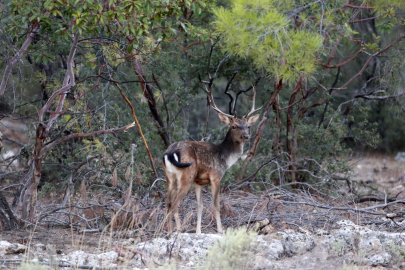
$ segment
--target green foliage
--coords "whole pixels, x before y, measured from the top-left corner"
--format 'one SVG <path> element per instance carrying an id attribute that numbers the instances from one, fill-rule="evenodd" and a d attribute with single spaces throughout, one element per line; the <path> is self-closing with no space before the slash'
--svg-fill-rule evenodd
<path id="1" fill-rule="evenodd" d="M 340 256 L 344 254 L 345 252 L 345 243 L 344 239 L 340 238 L 340 239 L 334 241 L 330 243 L 330 249 L 334 252 L 335 252 Z"/>
<path id="2" fill-rule="evenodd" d="M 359 269 L 357 265 L 350 263 L 348 263 L 344 262 L 342 270 L 357 270 Z"/>
<path id="3" fill-rule="evenodd" d="M 206 259 L 202 267 L 196 269 L 221 269 L 225 270 L 238 269 L 252 269 L 254 265 L 254 255 L 253 251 L 254 245 L 254 240 L 256 239 L 257 233 L 250 231 L 246 232 L 246 227 L 241 227 L 237 229 L 228 228 L 225 234 L 220 241 L 215 243 L 212 247 L 207 250 Z"/>
<path id="4" fill-rule="evenodd" d="M 77 31 L 82 35 L 87 36 L 91 36 L 103 33 L 110 35 L 120 34 L 126 36 L 131 36 L 135 39 L 130 42 L 138 40 L 143 36 L 148 36 L 153 32 L 158 37 L 163 39 L 169 34 L 175 34 L 178 30 L 175 28 L 179 28 L 184 31 L 188 31 L 187 27 L 188 21 L 179 19 L 181 18 L 185 9 L 201 14 L 205 11 L 208 3 L 205 1 L 168 1 L 164 0 L 156 1 L 139 1 L 125 0 L 123 1 L 111 0 L 103 4 L 97 1 L 61 0 L 49 0 L 33 1 L 15 0 L 11 2 L 11 12 L 14 13 L 11 29 L 17 29 L 21 27 L 39 26 L 42 32 L 52 33 L 53 40 L 66 39 L 73 33 Z M 152 29 L 160 29 L 158 32 Z M 71 26 L 72 33 L 69 31 Z M 166 20 L 170 18 L 174 20 Z"/>
<path id="5" fill-rule="evenodd" d="M 375 42 L 371 43 L 372 42 L 365 44 L 366 51 L 367 50 L 373 53 L 379 51 L 380 49 L 379 45 L 378 42 L 379 44 L 381 37 L 379 36 L 375 36 L 377 35 L 373 34 L 373 41 Z"/>
<path id="6" fill-rule="evenodd" d="M 280 134 L 280 151 L 286 151 L 286 139 L 294 140 L 297 168 L 309 171 L 299 173 L 300 180 L 313 181 L 322 179 L 324 169 L 332 173 L 348 171 L 346 153 L 360 144 L 392 151 L 405 148 L 403 138 L 405 134 L 402 100 L 394 102 L 363 100 L 355 96 L 371 91 L 398 94 L 403 87 L 403 45 L 399 42 L 377 60 L 369 64 L 355 80 L 336 95 L 329 92 L 335 80 L 336 69 L 316 69 L 316 61 L 333 65 L 347 60 L 364 45 L 364 51 L 343 66 L 334 88 L 337 89 L 360 71 L 370 56 L 404 34 L 403 21 L 398 15 L 403 1 L 387 1 L 373 0 L 355 3 L 378 6 L 377 12 L 363 8 L 357 13 L 342 0 L 306 5 L 306 1 L 244 0 L 226 1 L 225 7 L 217 7 L 214 1 L 145 1 L 108 1 L 104 4 L 98 1 L 54 0 L 28 1 L 14 0 L 2 7 L 0 24 L 5 41 L 0 56 L 0 66 L 2 70 L 16 51 L 10 47 L 19 48 L 30 30 L 38 25 L 38 34 L 19 63 L 14 68 L 4 100 L 11 107 L 7 114 L 24 116 L 36 115 L 45 100 L 61 86 L 65 75 L 66 58 L 70 50 L 72 35 L 77 32 L 80 36 L 80 42 L 74 60 L 77 85 L 63 106 L 64 115 L 58 118 L 45 144 L 67 134 L 92 132 L 96 130 L 120 127 L 133 121 L 131 111 L 111 82 L 98 76 L 123 82 L 121 88 L 134 106 L 157 167 L 159 176 L 163 177 L 160 158 L 166 147 L 151 116 L 151 111 L 133 68 L 134 59 L 139 60 L 151 88 L 171 143 L 187 139 L 199 141 L 204 136 L 206 116 L 206 95 L 201 89 L 198 74 L 203 78 L 208 70 L 217 76 L 214 82 L 213 92 L 218 106 L 225 111 L 229 103 L 222 94 L 230 77 L 238 72 L 228 91 L 234 96 L 241 89 L 247 89 L 259 76 L 263 76 L 257 88 L 257 106 L 266 105 L 276 80 L 282 78 L 285 83 L 279 99 L 281 109 L 288 107 L 292 90 L 290 86 L 303 76 L 303 88 L 298 94 L 292 107 L 292 131 L 286 136 L 287 108 L 280 111 L 280 127 L 275 120 L 275 114 L 271 110 L 261 141 L 246 175 L 254 172 L 278 152 L 273 150 L 275 134 Z M 133 186 L 136 192 L 146 190 L 153 175 L 142 139 L 136 127 L 123 133 L 94 138 L 76 139 L 62 144 L 49 151 L 44 161 L 43 180 L 57 179 L 63 191 L 63 182 L 74 168 L 90 156 L 101 155 L 89 165 L 92 171 L 76 177 L 107 184 L 115 167 L 121 180 L 130 162 L 130 144 L 136 144 L 134 159 L 143 177 L 143 185 Z M 227 132 L 211 109 L 205 140 L 215 143 L 221 142 Z M 255 177 L 264 184 L 281 177 L 272 170 L 283 168 L 287 171 L 289 159 L 285 155 L 279 168 L 274 164 L 264 167 Z M 226 174 L 221 184 L 231 184 L 239 173 L 243 161 L 239 160 Z M 237 111 L 239 117 L 249 110 L 251 93 L 240 95 Z M 217 44 L 212 53 L 209 68 L 207 62 L 211 42 L 217 33 L 224 42 L 223 46 Z M 28 120 L 30 138 L 35 137 L 35 116 Z M 325 105 L 317 106 L 316 102 L 326 99 L 329 104 L 320 127 Z M 32 153 L 33 139 L 25 147 Z M 51 185 L 42 185 L 43 192 L 50 191 Z M 245 151 L 251 147 L 253 139 L 245 144 Z M 162 181 L 157 181 L 158 188 L 164 189 Z M 336 45 L 335 57 L 329 58 Z M 307 112 L 300 118 L 300 111 Z M 255 134 L 255 126 L 250 133 Z"/>
<path id="7" fill-rule="evenodd" d="M 375 126 L 373 127 L 376 131 L 377 137 L 372 146 L 376 148 L 377 150 L 395 154 L 397 151 L 401 151 L 405 149 L 405 143 L 403 139 L 405 135 L 405 121 L 402 110 L 402 106 L 400 101 L 380 101 L 376 103 L 367 103 L 365 108 L 369 108 L 366 112 L 360 113 L 357 109 L 353 115 L 352 122 L 359 123 L 366 121 L 374 123 Z M 362 139 L 358 136 L 358 140 L 356 140 L 362 144 L 358 145 L 364 148 L 371 148 L 365 143 L 368 138 Z"/>
<path id="8" fill-rule="evenodd" d="M 389 242 L 387 247 L 392 255 L 394 261 L 397 262 L 403 262 L 405 259 L 405 248 L 399 244 L 394 242 L 396 241 L 389 241 Z"/>
<path id="9" fill-rule="evenodd" d="M 48 267 L 44 265 L 40 265 L 38 261 L 33 262 L 35 263 L 22 263 L 21 266 L 18 267 L 18 270 L 47 270 L 48 268 Z"/>
<path id="10" fill-rule="evenodd" d="M 215 243 L 212 247 L 208 248 L 207 252 L 203 261 L 198 264 L 194 269 L 201 270 L 209 270 L 213 269 L 230 270 L 242 270 L 253 269 L 255 261 L 254 262 L 255 251 L 254 251 L 257 234 L 256 232 L 250 231 L 246 232 L 246 227 L 241 227 L 236 229 L 228 228 L 220 240 Z M 173 259 L 171 262 L 164 265 L 164 269 L 171 270 L 179 269 Z M 152 269 L 158 269 L 157 267 Z"/>
<path id="11" fill-rule="evenodd" d="M 373 7 L 380 8 L 389 8 L 391 5 L 391 7 L 404 8 L 405 6 L 405 5 L 404 1 L 400 0 L 364 0 L 363 3 Z"/>
<path id="12" fill-rule="evenodd" d="M 217 33 L 221 35 L 225 43 L 227 52 L 242 57 L 251 57 L 256 67 L 265 69 L 276 78 L 283 78 L 284 81 L 293 83 L 301 76 L 307 76 L 315 71 L 315 67 L 316 53 L 321 49 L 323 39 L 319 34 L 305 30 L 298 30 L 293 28 L 289 19 L 286 14 L 287 8 L 291 6 L 291 1 L 234 0 L 230 9 L 220 7 L 213 10 L 216 17 L 214 23 Z"/>
<path id="13" fill-rule="evenodd" d="M 32 101 L 34 95 L 43 95 L 45 100 L 60 87 L 65 75 L 66 59 L 69 53 L 73 34 L 78 34 L 80 38 L 79 48 L 74 58 L 77 87 L 71 90 L 70 100 L 64 104 L 64 113 L 55 123 L 54 128 L 48 132 L 49 138 L 46 143 L 62 136 L 74 133 L 88 133 L 96 130 L 120 127 L 134 121 L 129 108 L 122 98 L 119 92 L 110 82 L 91 78 L 104 71 L 103 76 L 111 78 L 104 67 L 108 65 L 109 71 L 115 72 L 113 80 L 138 80 L 131 63 L 135 58 L 141 62 L 148 56 L 160 57 L 162 46 L 174 48 L 169 42 L 184 39 L 185 35 L 189 40 L 208 41 L 209 31 L 204 21 L 213 3 L 204 0 L 192 1 L 120 1 L 112 0 L 105 3 L 98 1 L 56 0 L 26 1 L 13 0 L 1 11 L 9 14 L 2 17 L 3 33 L 10 36 L 16 47 L 21 45 L 29 31 L 36 27 L 38 34 L 27 50 L 29 61 L 35 71 L 30 70 L 11 80 L 19 84 L 18 89 L 26 90 L 30 94 L 16 93 L 22 104 Z M 149 163 L 141 137 L 135 128 L 114 137 L 104 136 L 97 138 L 78 139 L 64 143 L 47 152 L 44 162 L 62 168 L 60 178 L 65 179 L 69 170 L 66 165 L 82 161 L 89 156 L 101 155 L 102 159 L 92 164 L 99 170 L 96 180 L 105 183 L 114 168 L 119 165 L 119 175 L 123 174 L 129 162 L 129 144 L 134 143 L 138 146 L 135 151 L 135 162 L 141 164 L 140 171 L 147 180 L 151 174 L 151 168 L 145 164 Z M 137 97 L 146 100 L 138 84 L 123 85 L 124 91 L 133 104 L 154 157 L 159 157 L 165 149 L 156 130 L 156 126 L 150 118 L 150 111 L 146 103 L 139 104 Z M 38 102 L 29 107 L 31 114 L 36 114 L 44 103 Z M 14 55 L 14 50 L 4 51 L 4 58 L 8 61 Z M 155 90 L 158 106 L 162 105 L 160 91 Z M 12 113 L 27 114 L 24 107 L 17 106 L 18 110 Z M 29 125 L 30 136 L 34 137 L 35 125 Z M 42 172 L 55 172 L 54 167 L 50 169 L 45 165 Z M 31 92 L 34 87 L 40 88 L 39 94 Z M 152 79 L 151 73 L 145 68 L 148 78 Z M 133 78 L 120 77 L 116 74 L 124 74 Z M 6 61 L 0 61 L 1 69 Z M 43 185 L 45 191 L 49 186 Z"/>

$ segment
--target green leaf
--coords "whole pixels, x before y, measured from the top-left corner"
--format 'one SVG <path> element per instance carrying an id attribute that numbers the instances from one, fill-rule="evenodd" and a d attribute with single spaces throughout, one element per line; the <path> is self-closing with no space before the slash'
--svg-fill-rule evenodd
<path id="1" fill-rule="evenodd" d="M 128 53 L 131 53 L 133 49 L 133 43 L 132 43 L 128 45 L 127 50 Z"/>
<path id="2" fill-rule="evenodd" d="M 184 31 L 187 33 L 187 29 L 183 22 L 181 22 L 181 25 Z"/>

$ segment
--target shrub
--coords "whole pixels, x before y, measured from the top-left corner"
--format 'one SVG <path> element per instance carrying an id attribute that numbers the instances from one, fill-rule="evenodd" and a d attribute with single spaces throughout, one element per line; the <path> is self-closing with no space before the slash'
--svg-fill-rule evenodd
<path id="1" fill-rule="evenodd" d="M 257 233 L 250 231 L 246 232 L 245 226 L 237 229 L 228 228 L 221 240 L 215 243 L 212 247 L 208 249 L 206 256 L 206 260 L 201 267 L 197 267 L 197 269 L 205 270 L 212 269 L 230 270 L 233 269 L 252 269 L 254 261 L 253 251 L 254 245 L 254 240 L 256 239 Z"/>

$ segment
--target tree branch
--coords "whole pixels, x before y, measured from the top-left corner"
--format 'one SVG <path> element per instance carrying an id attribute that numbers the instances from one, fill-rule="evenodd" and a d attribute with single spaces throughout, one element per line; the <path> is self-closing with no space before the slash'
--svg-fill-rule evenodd
<path id="1" fill-rule="evenodd" d="M 64 80 L 63 85 L 60 89 L 54 92 L 43 107 L 38 114 L 38 118 L 39 122 L 43 122 L 44 115 L 49 109 L 52 104 L 53 100 L 58 96 L 62 94 L 59 102 L 57 111 L 62 109 L 65 96 L 69 92 L 71 88 L 75 86 L 75 82 L 73 70 L 73 58 L 76 52 L 79 35 L 76 31 L 75 36 L 74 36 L 70 53 L 67 62 L 67 73 Z M 59 114 L 53 114 L 46 128 L 48 130 L 50 129 L 54 121 L 55 121 Z"/>
<path id="2" fill-rule="evenodd" d="M 154 172 L 155 176 L 157 176 L 157 172 L 153 161 L 153 158 L 149 149 L 148 145 L 144 136 L 139 122 L 136 116 L 134 109 L 132 105 L 128 99 L 124 94 L 122 90 L 118 85 L 119 84 L 114 83 L 114 84 L 119 90 L 122 96 L 126 102 L 127 102 L 131 109 L 135 122 L 137 125 L 142 138 L 146 149 L 147 150 L 151 165 Z M 134 123 L 131 124 L 134 125 Z"/>
<path id="3" fill-rule="evenodd" d="M 31 43 L 33 38 L 36 34 L 36 33 L 39 29 L 39 27 L 34 27 L 30 33 L 28 34 L 26 39 L 20 49 L 15 56 L 11 59 L 9 63 L 7 63 L 3 76 L 0 86 L 0 96 L 1 98 L 4 94 L 10 74 L 15 63 L 19 61 L 21 57 L 26 51 L 28 47 Z"/>
<path id="4" fill-rule="evenodd" d="M 123 127 L 105 130 L 100 130 L 87 133 L 76 133 L 68 135 L 69 136 L 60 137 L 55 140 L 44 146 L 41 152 L 41 156 L 43 156 L 46 152 L 46 151 L 63 142 L 76 138 L 84 138 L 96 136 L 104 134 L 110 134 L 124 131 L 134 126 L 135 126 L 135 122 L 132 123 L 127 125 Z"/>

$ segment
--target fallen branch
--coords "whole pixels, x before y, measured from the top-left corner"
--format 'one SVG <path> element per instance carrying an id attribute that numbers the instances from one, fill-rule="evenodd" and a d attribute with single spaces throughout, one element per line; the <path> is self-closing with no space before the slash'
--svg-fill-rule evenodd
<path id="1" fill-rule="evenodd" d="M 387 218 L 400 217 L 405 215 L 405 212 L 389 213 L 377 212 L 369 211 L 380 208 L 385 208 L 389 206 L 393 205 L 397 203 L 405 203 L 405 200 L 400 200 L 383 204 L 368 207 L 357 209 L 359 208 L 343 207 L 335 207 L 324 205 L 312 203 L 304 202 L 296 202 L 280 200 L 281 202 L 285 204 L 306 205 L 324 209 L 327 209 L 331 211 L 335 210 L 340 211 L 346 211 L 354 213 L 367 213 L 365 214 L 384 216 Z"/>
<path id="2" fill-rule="evenodd" d="M 125 257 L 126 257 L 126 254 L 121 252 L 121 251 L 118 246 L 118 244 L 117 242 L 114 246 L 115 251 L 120 255 L 118 256 Z"/>

